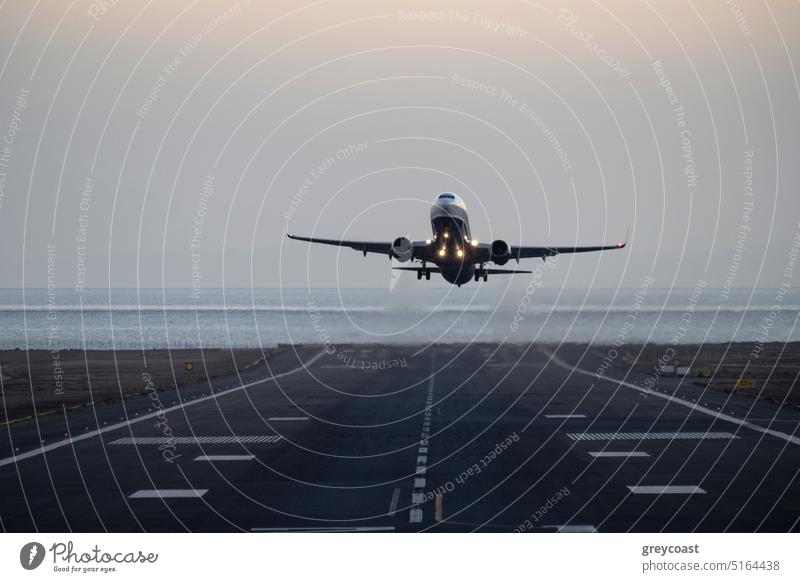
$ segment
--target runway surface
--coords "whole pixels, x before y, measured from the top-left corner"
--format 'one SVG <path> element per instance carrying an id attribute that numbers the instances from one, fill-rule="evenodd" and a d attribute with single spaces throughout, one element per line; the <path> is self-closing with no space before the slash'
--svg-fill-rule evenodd
<path id="1" fill-rule="evenodd" d="M 601 379 L 595 375 L 607 351 L 601 348 L 562 345 L 554 356 L 547 346 L 481 344 L 421 346 L 337 346 L 335 355 L 313 345 L 284 350 L 267 364 L 202 386 L 163 391 L 113 404 L 17 425 L 0 435 L 0 529 L 7 531 L 523 531 L 538 532 L 601 531 L 800 531 L 800 411 L 768 402 L 706 389 L 690 380 L 658 377 L 654 390 L 643 388 L 646 377 L 617 360 Z"/>

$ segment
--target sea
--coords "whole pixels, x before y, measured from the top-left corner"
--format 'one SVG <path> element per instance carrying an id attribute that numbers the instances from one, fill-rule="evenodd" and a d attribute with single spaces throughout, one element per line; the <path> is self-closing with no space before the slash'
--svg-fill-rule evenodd
<path id="1" fill-rule="evenodd" d="M 612 345 L 651 343 L 665 344 L 799 341 L 800 294 L 797 290 L 688 288 L 662 289 L 643 286 L 632 289 L 548 289 L 533 285 L 503 289 L 477 285 L 452 288 L 420 285 L 412 289 L 297 288 L 205 289 L 198 296 L 190 289 L 90 289 L 79 292 L 68 289 L 0 289 L 0 349 L 81 349 L 236 348 L 270 347 L 287 343 L 362 343 L 573 342 Z"/>

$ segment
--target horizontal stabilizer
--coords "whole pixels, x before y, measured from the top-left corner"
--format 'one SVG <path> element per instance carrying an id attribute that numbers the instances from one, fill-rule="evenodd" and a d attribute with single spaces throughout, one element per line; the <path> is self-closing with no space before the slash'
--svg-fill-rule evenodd
<path id="1" fill-rule="evenodd" d="M 414 271 L 418 272 L 423 269 L 420 267 L 393 267 L 394 270 Z M 425 270 L 431 273 L 438 273 L 441 271 L 437 268 L 433 267 L 427 268 L 427 266 Z"/>
<path id="2" fill-rule="evenodd" d="M 499 269 L 491 268 L 485 270 L 489 274 L 529 274 L 533 271 L 527 270 Z M 415 271 L 417 272 L 423 269 L 420 267 L 393 267 L 394 270 Z M 427 267 L 425 270 L 432 273 L 440 273 L 440 269 L 435 267 Z"/>
<path id="3" fill-rule="evenodd" d="M 533 272 L 529 270 L 497 269 L 491 268 L 485 270 L 489 274 L 529 274 Z"/>

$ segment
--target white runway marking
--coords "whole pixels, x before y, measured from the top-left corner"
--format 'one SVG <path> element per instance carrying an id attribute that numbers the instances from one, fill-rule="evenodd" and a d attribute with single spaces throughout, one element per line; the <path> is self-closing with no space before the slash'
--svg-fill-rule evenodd
<path id="1" fill-rule="evenodd" d="M 732 434 L 727 432 L 633 432 L 627 433 L 566 433 L 570 439 L 575 441 L 594 440 L 677 440 L 708 439 L 714 440 L 739 438 Z"/>
<path id="2" fill-rule="evenodd" d="M 596 528 L 592 525 L 560 525 L 556 526 L 558 533 L 595 533 L 597 532 Z"/>
<path id="3" fill-rule="evenodd" d="M 707 492 L 698 486 L 628 486 L 628 489 L 634 494 L 648 494 L 652 495 L 671 494 L 704 494 Z"/>
<path id="4" fill-rule="evenodd" d="M 268 421 L 288 421 L 286 422 L 295 421 L 305 421 L 309 420 L 309 417 L 303 416 L 301 417 L 272 417 L 268 418 Z"/>
<path id="5" fill-rule="evenodd" d="M 392 516 L 395 514 L 399 498 L 400 488 L 395 488 L 393 494 L 390 504 L 388 515 Z"/>
<path id="6" fill-rule="evenodd" d="M 25 459 L 31 458 L 56 449 L 112 431 L 154 418 L 164 414 L 198 404 L 205 401 L 222 397 L 268 381 L 285 377 L 307 368 L 327 353 L 321 351 L 301 366 L 285 372 L 251 382 L 226 391 L 210 395 L 191 401 L 164 408 L 152 413 L 147 414 L 75 436 L 7 458 L 0 460 L 0 467 L 18 462 Z"/>
<path id="7" fill-rule="evenodd" d="M 583 419 L 587 418 L 586 415 L 580 414 L 549 414 L 544 417 L 550 419 Z"/>
<path id="8" fill-rule="evenodd" d="M 367 532 L 392 531 L 396 530 L 394 526 L 372 526 L 350 527 L 297 527 L 251 528 L 251 532 L 299 532 L 318 533 L 353 532 Z"/>
<path id="9" fill-rule="evenodd" d="M 647 389 L 625 381 L 615 379 L 610 377 L 572 366 L 557 357 L 551 352 L 541 349 L 551 360 L 555 364 L 565 369 L 630 388 L 648 395 L 652 395 L 686 407 L 694 411 L 706 414 L 718 419 L 727 421 L 748 429 L 775 437 L 796 445 L 800 445 L 800 438 L 755 424 L 705 407 L 667 394 Z"/>
<path id="10" fill-rule="evenodd" d="M 168 498 L 199 498 L 204 496 L 208 491 L 208 489 L 157 489 L 155 490 L 139 490 L 129 496 L 132 499 Z"/>
<path id="11" fill-rule="evenodd" d="M 592 452 L 588 453 L 593 457 L 598 458 L 618 458 L 641 457 L 647 457 L 651 456 L 647 453 L 642 451 L 625 452 L 621 452 L 601 451 L 599 452 Z"/>
<path id="12" fill-rule="evenodd" d="M 195 458 L 194 461 L 210 461 L 208 462 L 217 461 L 250 461 L 256 458 L 252 455 L 202 455 Z"/>
<path id="13" fill-rule="evenodd" d="M 428 454 L 428 450 L 434 390 L 434 361 L 432 357 L 431 362 L 431 372 L 429 380 L 424 413 L 420 445 L 416 462 L 417 467 L 416 470 L 411 502 L 414 507 L 409 511 L 409 523 L 421 523 L 423 518 L 423 510 L 418 506 L 424 503 L 425 497 L 423 489 L 426 482 L 424 476 L 427 470 Z"/>
<path id="14" fill-rule="evenodd" d="M 278 435 L 271 435 L 223 436 L 204 436 L 182 437 L 136 437 L 132 438 L 128 437 L 118 439 L 108 443 L 111 445 L 152 445 L 175 444 L 264 444 L 262 443 L 273 444 L 278 442 L 283 438 Z"/>

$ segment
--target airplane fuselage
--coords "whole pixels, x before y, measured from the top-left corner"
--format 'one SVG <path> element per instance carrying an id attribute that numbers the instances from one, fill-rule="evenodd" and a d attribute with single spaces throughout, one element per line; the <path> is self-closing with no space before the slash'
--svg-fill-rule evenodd
<path id="1" fill-rule="evenodd" d="M 429 240 L 433 250 L 430 260 L 438 267 L 443 278 L 452 284 L 461 285 L 471 280 L 475 272 L 474 263 L 471 256 L 474 242 L 471 236 L 468 216 L 465 204 L 459 197 L 451 193 L 443 193 L 436 200 L 430 210 L 431 225 L 433 238 Z"/>

